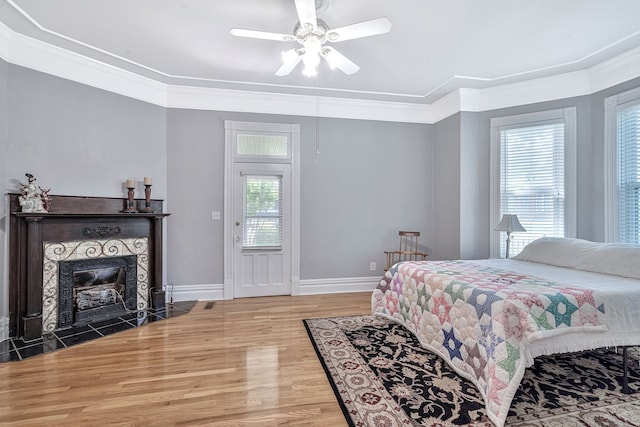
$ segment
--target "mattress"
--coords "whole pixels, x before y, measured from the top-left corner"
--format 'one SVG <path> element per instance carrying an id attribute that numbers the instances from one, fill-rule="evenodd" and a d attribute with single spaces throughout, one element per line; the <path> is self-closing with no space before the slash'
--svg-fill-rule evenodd
<path id="1" fill-rule="evenodd" d="M 559 353 L 574 352 L 603 347 L 611 347 L 640 344 L 640 280 L 573 269 L 526 261 L 521 261 L 509 259 L 487 259 L 470 261 L 476 264 L 489 266 L 555 281 L 576 287 L 581 287 L 598 291 L 604 303 L 606 309 L 605 314 L 606 331 L 588 332 L 575 332 L 559 336 L 549 337 L 530 343 L 529 349 L 531 358 L 526 366 L 531 366 L 534 357 Z"/>

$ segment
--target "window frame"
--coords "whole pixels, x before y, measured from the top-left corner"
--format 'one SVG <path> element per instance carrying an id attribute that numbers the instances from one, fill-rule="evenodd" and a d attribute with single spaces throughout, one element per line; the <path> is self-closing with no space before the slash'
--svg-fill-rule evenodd
<path id="1" fill-rule="evenodd" d="M 577 140 L 576 119 L 577 111 L 575 106 L 565 108 L 492 118 L 490 125 L 490 242 L 490 258 L 501 258 L 500 247 L 501 233 L 494 230 L 501 218 L 500 208 L 501 204 L 500 184 L 501 160 L 501 130 L 540 125 L 560 120 L 564 123 L 564 184 L 565 188 L 564 227 L 564 237 L 576 237 L 577 223 L 576 217 L 577 213 L 577 158 L 576 154 Z"/>
<path id="2" fill-rule="evenodd" d="M 605 98 L 604 105 L 605 109 L 604 126 L 604 231 L 606 242 L 619 242 L 619 231 L 618 216 L 619 212 L 618 185 L 618 177 L 617 179 L 618 165 L 617 160 L 618 114 L 620 110 L 631 105 L 636 105 L 640 104 L 640 88 L 637 88 Z"/>

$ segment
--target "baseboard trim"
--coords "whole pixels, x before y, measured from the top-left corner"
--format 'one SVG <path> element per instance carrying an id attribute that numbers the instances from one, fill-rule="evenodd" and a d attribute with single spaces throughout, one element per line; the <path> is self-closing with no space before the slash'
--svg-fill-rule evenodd
<path id="1" fill-rule="evenodd" d="M 380 276 L 373 276 L 371 277 L 333 278 L 325 279 L 314 279 L 300 280 L 297 289 L 293 290 L 292 295 L 307 295 L 358 292 L 372 292 L 380 280 Z M 186 285 L 166 285 L 166 295 L 168 302 L 203 300 L 224 300 L 224 284 L 194 284 Z"/>
<path id="2" fill-rule="evenodd" d="M 0 342 L 7 340 L 9 337 L 9 317 L 0 317 Z"/>
<path id="3" fill-rule="evenodd" d="M 166 288 L 166 294 L 169 303 L 171 299 L 175 302 L 182 301 L 207 300 L 224 300 L 224 284 L 192 284 L 190 285 L 168 285 Z"/>
<path id="4" fill-rule="evenodd" d="M 335 293 L 360 292 L 372 292 L 380 280 L 380 276 L 373 276 L 371 277 L 332 278 L 326 279 L 312 279 L 300 280 L 299 291 L 298 295 L 330 294 Z"/>

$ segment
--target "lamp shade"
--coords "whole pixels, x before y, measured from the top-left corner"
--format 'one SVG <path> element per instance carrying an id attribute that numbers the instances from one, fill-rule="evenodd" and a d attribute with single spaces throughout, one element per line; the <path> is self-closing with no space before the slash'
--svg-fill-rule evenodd
<path id="1" fill-rule="evenodd" d="M 499 224 L 496 226 L 495 231 L 516 232 L 524 232 L 526 231 L 519 221 L 517 215 L 513 214 L 504 214 Z"/>

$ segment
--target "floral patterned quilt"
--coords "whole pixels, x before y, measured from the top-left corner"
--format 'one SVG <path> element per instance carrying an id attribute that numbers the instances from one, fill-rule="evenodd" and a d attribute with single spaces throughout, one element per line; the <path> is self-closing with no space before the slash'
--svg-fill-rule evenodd
<path id="1" fill-rule="evenodd" d="M 533 363 L 528 348 L 529 343 L 549 336 L 576 331 L 599 331 L 606 330 L 604 305 L 599 295 L 592 290 L 567 285 L 492 267 L 457 260 L 453 261 L 430 261 L 398 263 L 387 272 L 372 295 L 372 313 L 398 321 L 413 332 L 424 347 L 436 353 L 445 360 L 462 376 L 472 381 L 483 395 L 489 418 L 499 427 L 503 426 L 512 400 L 523 376 L 525 368 Z"/>

